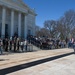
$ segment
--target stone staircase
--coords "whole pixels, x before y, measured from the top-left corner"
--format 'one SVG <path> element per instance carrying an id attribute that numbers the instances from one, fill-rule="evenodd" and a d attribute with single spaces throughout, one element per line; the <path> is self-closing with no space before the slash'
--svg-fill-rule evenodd
<path id="1" fill-rule="evenodd" d="M 33 50 L 42 50 L 36 46 L 33 45 Z"/>

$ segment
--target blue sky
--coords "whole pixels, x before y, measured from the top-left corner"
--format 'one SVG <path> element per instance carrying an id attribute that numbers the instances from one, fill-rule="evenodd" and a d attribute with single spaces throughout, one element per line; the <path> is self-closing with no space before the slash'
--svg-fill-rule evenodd
<path id="1" fill-rule="evenodd" d="M 34 7 L 37 14 L 38 14 L 36 18 L 36 25 L 41 26 L 39 27 L 43 27 L 43 24 L 45 20 L 58 20 L 62 15 L 63 17 L 64 12 L 69 11 L 67 10 L 71 9 L 75 10 L 75 0 L 23 0 L 29 7 L 33 9 Z"/>

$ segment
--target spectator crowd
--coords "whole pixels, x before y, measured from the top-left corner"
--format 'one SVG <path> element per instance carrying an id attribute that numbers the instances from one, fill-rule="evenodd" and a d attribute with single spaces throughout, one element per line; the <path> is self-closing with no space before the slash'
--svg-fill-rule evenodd
<path id="1" fill-rule="evenodd" d="M 32 44 L 32 45 L 36 46 L 41 49 L 55 49 L 69 47 L 74 47 L 74 39 L 73 38 L 69 40 L 68 39 L 62 40 L 54 38 L 49 38 L 41 37 L 43 38 L 39 37 L 33 36 L 28 36 L 27 39 L 24 39 L 16 37 L 12 38 L 13 37 L 7 38 L 5 38 L 1 39 L 0 37 L 0 52 L 2 55 L 3 51 L 9 52 L 7 51 L 14 51 L 15 52 L 21 50 L 23 52 L 28 50 L 28 46 L 27 48 L 28 44 Z"/>

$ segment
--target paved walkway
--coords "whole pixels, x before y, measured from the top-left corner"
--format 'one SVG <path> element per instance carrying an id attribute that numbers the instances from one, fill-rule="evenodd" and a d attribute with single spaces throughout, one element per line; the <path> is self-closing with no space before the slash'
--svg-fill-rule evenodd
<path id="1" fill-rule="evenodd" d="M 73 49 L 70 49 L 66 48 L 64 49 L 48 50 L 42 50 L 33 52 L 21 53 L 14 53 L 6 55 L 1 55 L 0 58 L 0 75 L 75 75 L 75 66 L 74 68 L 75 64 L 75 55 L 73 53 Z"/>

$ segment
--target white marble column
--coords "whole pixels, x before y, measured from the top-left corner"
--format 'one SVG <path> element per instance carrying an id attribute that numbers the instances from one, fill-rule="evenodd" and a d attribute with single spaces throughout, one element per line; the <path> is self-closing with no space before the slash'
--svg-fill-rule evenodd
<path id="1" fill-rule="evenodd" d="M 11 38 L 14 34 L 14 10 L 11 10 Z"/>
<path id="2" fill-rule="evenodd" d="M 21 37 L 21 13 L 19 11 L 18 18 L 18 36 Z"/>
<path id="3" fill-rule="evenodd" d="M 24 18 L 24 37 L 26 40 L 27 36 L 27 15 L 25 15 Z"/>
<path id="4" fill-rule="evenodd" d="M 33 29 L 33 36 L 37 35 L 35 33 L 36 29 L 35 31 L 36 27 L 35 29 L 35 24 L 34 22 Z"/>
<path id="5" fill-rule="evenodd" d="M 1 36 L 2 38 L 5 37 L 5 25 L 6 13 L 6 9 L 7 8 L 3 7 L 2 12 L 2 31 Z"/>

